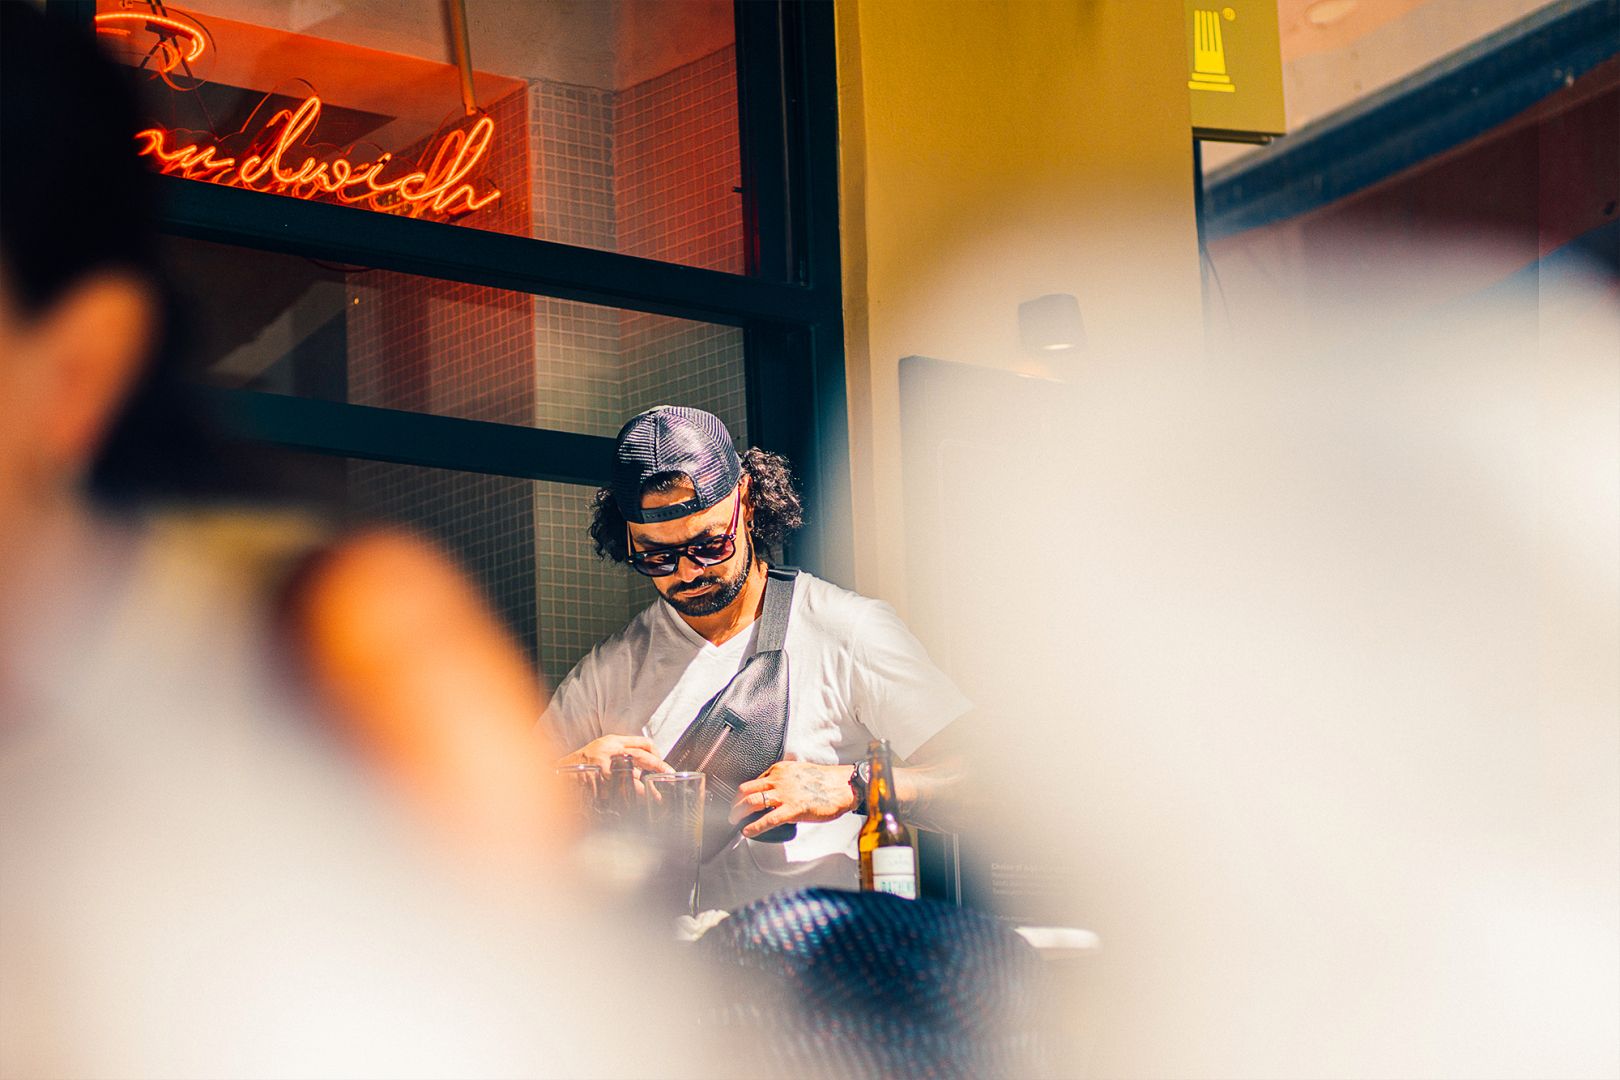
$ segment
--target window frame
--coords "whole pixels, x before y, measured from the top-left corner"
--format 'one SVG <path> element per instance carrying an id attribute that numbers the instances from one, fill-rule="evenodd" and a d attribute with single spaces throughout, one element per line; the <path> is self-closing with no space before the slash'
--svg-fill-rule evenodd
<path id="1" fill-rule="evenodd" d="M 161 176 L 159 230 L 168 235 L 737 327 L 743 331 L 747 419 L 751 443 L 787 455 L 804 488 L 808 524 L 788 545 L 787 559 L 832 580 L 852 583 L 851 509 L 839 243 L 836 53 L 832 3 L 825 0 L 735 0 L 739 125 L 746 273 L 739 275 L 576 246 Z M 210 394 L 231 432 L 255 442 L 306 452 L 593 486 L 606 482 L 611 438 L 242 390 L 212 390 Z M 47 12 L 94 32 L 95 0 L 46 0 Z"/>

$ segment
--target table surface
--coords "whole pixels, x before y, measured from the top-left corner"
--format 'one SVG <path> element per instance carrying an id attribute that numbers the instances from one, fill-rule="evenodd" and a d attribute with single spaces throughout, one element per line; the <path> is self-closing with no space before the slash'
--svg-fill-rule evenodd
<path id="1" fill-rule="evenodd" d="M 1100 937 L 1092 931 L 1070 927 L 1032 926 L 1020 926 L 1013 929 L 1039 951 L 1043 957 L 1054 959 L 1082 956 L 1097 951 L 1101 946 Z"/>

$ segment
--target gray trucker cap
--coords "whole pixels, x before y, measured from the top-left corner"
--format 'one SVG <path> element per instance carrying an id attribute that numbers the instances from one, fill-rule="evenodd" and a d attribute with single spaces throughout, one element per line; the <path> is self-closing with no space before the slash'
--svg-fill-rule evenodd
<path id="1" fill-rule="evenodd" d="M 616 438 L 611 485 L 612 497 L 628 522 L 650 524 L 672 520 L 708 509 L 727 497 L 735 488 L 742 474 L 742 463 L 724 423 L 710 413 L 695 408 L 661 405 L 635 416 L 625 424 Z M 679 472 L 691 479 L 696 497 L 676 505 L 644 510 L 641 504 L 644 483 L 655 475 Z"/>

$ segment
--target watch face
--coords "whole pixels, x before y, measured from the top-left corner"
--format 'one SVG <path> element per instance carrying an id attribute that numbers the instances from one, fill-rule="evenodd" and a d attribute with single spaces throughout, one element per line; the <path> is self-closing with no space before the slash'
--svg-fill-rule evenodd
<path id="1" fill-rule="evenodd" d="M 856 764 L 851 777 L 851 785 L 860 801 L 864 802 L 868 793 L 870 774 L 869 762 L 863 761 Z"/>

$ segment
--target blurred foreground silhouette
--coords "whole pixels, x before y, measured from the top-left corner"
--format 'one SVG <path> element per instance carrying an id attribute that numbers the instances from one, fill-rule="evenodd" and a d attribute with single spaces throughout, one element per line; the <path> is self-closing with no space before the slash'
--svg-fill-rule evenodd
<path id="1" fill-rule="evenodd" d="M 133 92 L 77 31 L 22 3 L 0 4 L 4 124 L 0 346 L 0 1076 L 596 1075 L 646 1071 L 675 1005 L 641 1022 L 642 1040 L 611 1039 L 610 1021 L 663 954 L 569 879 L 563 819 L 552 811 L 546 749 L 530 733 L 544 701 L 525 665 L 467 584 L 427 545 L 395 533 L 336 534 L 311 519 L 222 501 L 233 465 L 180 382 L 165 337 L 161 283 L 153 264 L 148 177 L 133 155 Z"/>
<path id="2" fill-rule="evenodd" d="M 958 516 L 914 500 L 907 544 L 934 559 L 913 570 L 913 611 L 932 610 L 920 631 L 993 718 L 976 750 L 995 811 L 984 830 L 1001 859 L 1042 858 L 1070 876 L 1065 912 L 1103 939 L 1066 1008 L 1080 1047 L 1060 1076 L 1603 1076 L 1620 1068 L 1620 327 L 1620 290 L 1613 265 L 1561 254 L 1509 275 L 1485 238 L 1396 245 L 1394 258 L 1348 257 L 1381 248 L 1377 236 L 1356 234 L 1337 246 L 1347 257 L 1255 285 L 1206 358 L 1094 354 L 1034 394 L 1012 375 L 995 391 L 980 371 L 926 382 L 927 398 L 907 402 L 908 436 L 990 416 L 982 442 L 909 458 L 908 491 L 936 484 L 954 505 L 1007 507 L 1002 529 L 964 529 Z M 1028 538 L 987 565 L 984 536 Z"/>

